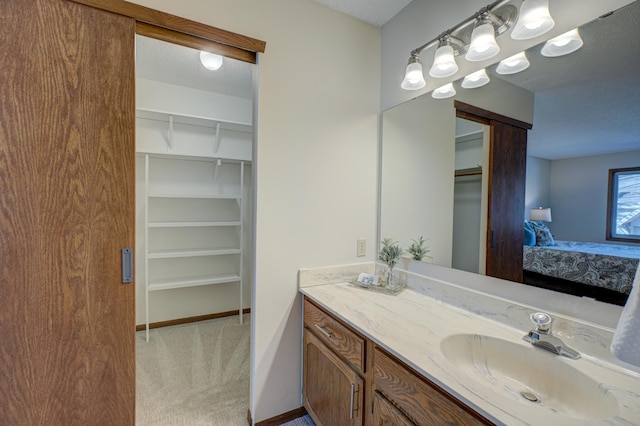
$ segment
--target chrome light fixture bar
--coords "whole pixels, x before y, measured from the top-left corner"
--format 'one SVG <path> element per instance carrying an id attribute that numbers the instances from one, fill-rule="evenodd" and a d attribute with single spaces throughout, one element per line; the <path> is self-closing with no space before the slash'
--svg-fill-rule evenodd
<path id="1" fill-rule="evenodd" d="M 518 10 L 516 6 L 509 4 L 510 0 L 497 0 L 477 12 L 457 25 L 445 31 L 435 38 L 413 50 L 410 57 L 405 76 L 401 86 L 404 90 L 417 90 L 422 88 L 426 85 L 422 71 L 422 66 L 419 59 L 420 54 L 424 50 L 437 45 L 434 61 L 429 73 L 433 78 L 444 78 L 453 75 L 458 71 L 458 66 L 455 62 L 455 56 L 467 54 L 466 59 L 480 61 L 490 58 L 499 52 L 499 48 L 495 42 L 495 38 L 505 32 L 514 25 L 518 15 Z M 474 43 L 475 34 L 488 36 L 490 45 Z M 416 76 L 419 68 L 420 77 Z"/>

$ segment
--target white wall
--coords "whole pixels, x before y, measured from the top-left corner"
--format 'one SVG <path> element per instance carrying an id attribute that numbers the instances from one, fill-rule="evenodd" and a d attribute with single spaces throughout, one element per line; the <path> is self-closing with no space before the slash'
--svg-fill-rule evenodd
<path id="1" fill-rule="evenodd" d="M 426 246 L 431 250 L 429 254 L 437 264 L 451 267 L 453 222 L 453 179 L 455 160 L 455 111 L 451 102 L 437 100 L 426 95 L 384 112 L 383 125 L 381 204 L 381 238 L 390 237 L 406 248 L 411 244 L 411 240 L 423 236 L 427 241 Z"/>
<path id="2" fill-rule="evenodd" d="M 546 159 L 530 156 L 528 156 L 526 166 L 525 213 L 524 219 L 529 219 L 530 211 L 532 208 L 545 207 L 550 207 L 550 179 L 551 161 Z M 555 210 L 552 209 L 552 221 L 555 216 Z"/>
<path id="3" fill-rule="evenodd" d="M 553 233 L 555 238 L 562 240 L 587 241 L 605 243 L 612 243 L 606 240 L 606 218 L 608 183 L 608 171 L 612 168 L 634 167 L 640 165 L 640 150 L 620 153 L 551 161 L 550 196 L 550 204 L 553 222 L 549 226 Z"/>
<path id="4" fill-rule="evenodd" d="M 252 414 L 257 422 L 301 406 L 301 306 L 297 288 L 297 272 L 298 268 L 350 263 L 374 258 L 376 231 L 376 199 L 379 95 L 380 29 L 334 11 L 309 0 L 143 0 L 134 0 L 140 4 L 266 41 L 266 52 L 259 57 L 257 112 L 256 191 L 256 285 L 252 315 L 253 341 Z M 367 257 L 356 258 L 356 238 L 367 238 Z"/>

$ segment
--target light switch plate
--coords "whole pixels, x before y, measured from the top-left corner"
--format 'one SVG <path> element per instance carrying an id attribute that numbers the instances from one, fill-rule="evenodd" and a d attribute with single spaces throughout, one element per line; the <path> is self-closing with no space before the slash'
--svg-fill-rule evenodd
<path id="1" fill-rule="evenodd" d="M 362 257 L 366 256 L 366 239 L 358 239 L 357 242 L 357 257 Z"/>

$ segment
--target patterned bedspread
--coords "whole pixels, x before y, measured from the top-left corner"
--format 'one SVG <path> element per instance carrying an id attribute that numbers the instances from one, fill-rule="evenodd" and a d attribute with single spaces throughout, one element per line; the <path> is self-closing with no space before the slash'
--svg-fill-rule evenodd
<path id="1" fill-rule="evenodd" d="M 556 245 L 544 247 L 530 246 L 524 246 L 523 269 L 545 275 L 609 289 L 629 294 L 634 280 L 640 258 L 640 247 L 582 242 L 556 241 Z"/>

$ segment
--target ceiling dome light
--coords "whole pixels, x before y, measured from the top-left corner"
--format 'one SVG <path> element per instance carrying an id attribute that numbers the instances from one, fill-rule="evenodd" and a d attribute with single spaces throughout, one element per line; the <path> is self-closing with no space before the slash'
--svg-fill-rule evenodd
<path id="1" fill-rule="evenodd" d="M 487 74 L 484 68 L 471 74 L 466 76 L 463 80 L 461 86 L 466 89 L 482 87 L 490 82 L 490 79 Z"/>
<path id="2" fill-rule="evenodd" d="M 418 90 L 422 88 L 426 85 L 423 74 L 422 65 L 418 57 L 412 53 L 411 57 L 407 66 L 405 75 L 404 79 L 401 84 L 401 88 L 405 90 Z"/>
<path id="3" fill-rule="evenodd" d="M 496 72 L 503 75 L 510 74 L 514 74 L 522 71 L 526 69 L 530 66 L 530 62 L 528 60 L 524 51 L 519 53 L 501 61 L 496 68 Z"/>
<path id="4" fill-rule="evenodd" d="M 454 57 L 454 49 L 449 45 L 443 45 L 438 47 L 435 53 L 435 57 L 434 62 L 429 72 L 429 75 L 436 78 L 445 78 L 454 75 L 459 69 Z"/>
<path id="5" fill-rule="evenodd" d="M 554 27 L 555 23 L 549 12 L 549 0 L 524 0 L 520 9 L 520 14 L 510 37 L 516 40 L 525 40 L 534 38 L 543 34 L 550 30 Z"/>
<path id="6" fill-rule="evenodd" d="M 495 38 L 495 30 L 491 22 L 485 21 L 478 21 L 482 24 L 476 26 L 472 32 L 471 43 L 465 57 L 469 61 L 482 61 L 491 58 L 499 53 L 500 49 Z"/>
<path id="7" fill-rule="evenodd" d="M 438 99 L 443 99 L 451 97 L 457 94 L 454 88 L 452 83 L 449 83 L 445 85 L 438 88 L 433 91 L 432 96 L 433 98 Z"/>
<path id="8" fill-rule="evenodd" d="M 200 51 L 200 60 L 203 66 L 209 70 L 213 71 L 218 70 L 222 67 L 223 63 L 223 56 L 203 51 Z"/>
<path id="9" fill-rule="evenodd" d="M 548 57 L 554 57 L 566 55 L 574 52 L 583 46 L 583 41 L 579 33 L 577 28 L 547 41 L 541 51 L 541 55 Z"/>

